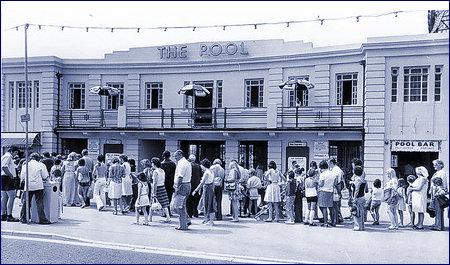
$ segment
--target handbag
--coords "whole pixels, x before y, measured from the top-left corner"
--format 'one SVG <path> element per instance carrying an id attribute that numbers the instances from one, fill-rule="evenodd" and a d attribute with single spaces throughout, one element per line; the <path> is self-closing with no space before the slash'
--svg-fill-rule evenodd
<path id="1" fill-rule="evenodd" d="M 437 196 L 436 197 L 438 203 L 441 208 L 445 208 L 449 207 L 449 199 L 444 195 L 439 195 Z"/>
<path id="2" fill-rule="evenodd" d="M 435 209 L 433 203 L 428 202 L 427 205 L 427 213 L 431 216 L 429 217 L 434 218 L 436 216 L 435 211 Z"/>
<path id="3" fill-rule="evenodd" d="M 153 201 L 151 205 L 151 210 L 154 211 L 158 211 L 162 209 L 162 207 L 160 203 L 155 200 L 157 199 L 153 199 Z"/>
<path id="4" fill-rule="evenodd" d="M 87 197 L 91 199 L 93 199 L 93 192 L 94 194 L 93 184 L 91 184 L 88 189 L 87 192 Z"/>
<path id="5" fill-rule="evenodd" d="M 225 184 L 225 190 L 228 191 L 232 191 L 236 190 L 236 183 L 234 182 L 230 182 L 226 181 Z"/>
<path id="6" fill-rule="evenodd" d="M 382 192 L 384 192 L 383 197 L 384 201 L 389 204 L 396 204 L 398 201 L 398 194 L 394 189 L 390 188 L 388 189 L 386 189 Z"/>

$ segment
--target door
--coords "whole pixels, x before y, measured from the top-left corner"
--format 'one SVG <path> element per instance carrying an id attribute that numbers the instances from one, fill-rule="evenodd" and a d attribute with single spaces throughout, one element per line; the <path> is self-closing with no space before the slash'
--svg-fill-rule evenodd
<path id="1" fill-rule="evenodd" d="M 214 81 L 195 81 L 194 84 L 203 86 L 211 93 L 203 97 L 199 97 L 194 95 L 194 126 L 212 126 L 212 107 L 213 91 L 213 87 Z"/>

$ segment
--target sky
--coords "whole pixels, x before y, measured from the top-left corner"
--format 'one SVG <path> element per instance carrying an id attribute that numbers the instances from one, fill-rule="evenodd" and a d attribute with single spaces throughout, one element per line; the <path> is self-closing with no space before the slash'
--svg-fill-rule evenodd
<path id="1" fill-rule="evenodd" d="M 99 59 L 114 51 L 126 51 L 131 48 L 201 42 L 272 39 L 283 39 L 287 41 L 297 41 L 312 42 L 315 47 L 362 43 L 369 37 L 422 34 L 428 34 L 427 10 L 437 10 L 448 9 L 448 1 L 287 1 L 84 1 L 1 1 L 1 58 L 24 57 L 25 43 L 23 26 L 17 30 L 13 27 L 27 23 L 47 25 L 93 27 L 160 27 L 226 25 L 233 24 L 298 21 L 321 18 L 326 19 L 354 16 L 362 16 L 358 22 L 354 19 L 324 21 L 323 25 L 318 22 L 314 22 L 286 25 L 263 25 L 254 30 L 253 26 L 204 29 L 193 29 L 141 30 L 138 34 L 137 30 L 103 30 L 67 29 L 44 27 L 40 28 L 31 26 L 28 31 L 27 40 L 28 56 L 55 56 L 65 59 Z M 385 13 L 394 11 L 413 11 L 405 13 L 399 13 L 397 17 L 393 15 L 378 17 L 363 17 L 367 15 Z"/>

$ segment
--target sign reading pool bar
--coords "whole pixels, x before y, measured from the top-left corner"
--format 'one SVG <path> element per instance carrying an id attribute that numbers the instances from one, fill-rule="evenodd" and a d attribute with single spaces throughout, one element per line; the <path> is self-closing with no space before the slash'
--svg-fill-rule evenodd
<path id="1" fill-rule="evenodd" d="M 391 142 L 391 151 L 404 152 L 439 152 L 439 141 L 431 140 L 394 140 L 392 141 Z"/>
<path id="2" fill-rule="evenodd" d="M 215 57 L 223 55 L 227 56 L 242 55 L 248 55 L 248 51 L 245 46 L 244 42 L 238 43 L 230 42 L 225 44 L 216 43 L 210 44 L 199 44 L 199 48 L 198 52 L 200 57 L 209 57 L 207 56 Z M 170 46 L 158 47 L 159 54 L 161 59 L 187 58 L 189 54 L 189 50 L 187 45 L 179 46 L 175 45 Z"/>

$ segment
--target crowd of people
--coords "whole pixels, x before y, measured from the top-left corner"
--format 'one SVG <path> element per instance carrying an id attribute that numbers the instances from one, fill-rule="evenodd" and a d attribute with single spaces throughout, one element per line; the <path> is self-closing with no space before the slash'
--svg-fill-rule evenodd
<path id="1" fill-rule="evenodd" d="M 27 223 L 25 207 L 34 197 L 40 224 L 50 224 L 44 213 L 44 180 L 56 181 L 62 191 L 63 206 L 86 208 L 94 201 L 98 211 L 104 211 L 108 206 L 112 207 L 114 215 L 135 212 L 136 224 L 140 224 L 140 216 L 144 217 L 143 226 L 152 222 L 154 210 L 160 210 L 164 223 L 170 223 L 174 213 L 179 216 L 178 230 L 187 230 L 193 218 L 204 216 L 203 224 L 214 225 L 214 221 L 223 221 L 222 206 L 222 195 L 227 194 L 230 201 L 231 222 L 239 222 L 239 218 L 253 217 L 269 222 L 279 222 L 286 219 L 285 224 L 303 223 L 310 226 L 334 227 L 343 223 L 345 219 L 352 219 L 354 231 L 363 231 L 370 212 L 373 226 L 381 225 L 379 210 L 382 203 L 386 203 L 389 220 L 388 229 L 392 230 L 404 227 L 404 212 L 408 211 L 411 221 L 408 225 L 416 229 L 423 229 L 424 214 L 427 213 L 436 220 L 432 230 L 444 230 L 444 210 L 448 205 L 448 184 L 442 160 L 433 160 L 433 166 L 436 172 L 430 179 L 427 169 L 422 166 L 415 168 L 415 174 L 398 179 L 395 170 L 390 167 L 386 172 L 386 183 L 382 187 L 382 175 L 369 185 L 360 158 L 352 159 L 352 178 L 347 181 L 335 158 L 321 161 L 318 166 L 313 160 L 307 169 L 300 167 L 295 160 L 286 172 L 281 172 L 274 161 L 270 161 L 265 173 L 261 165 L 247 169 L 236 160 L 229 161 L 228 168 L 219 158 L 212 161 L 205 158 L 198 163 L 194 154 L 187 158 L 182 150 L 175 150 L 172 161 L 170 151 L 164 151 L 161 158 L 155 157 L 137 162 L 123 154 L 106 163 L 104 155 L 98 155 L 96 161 L 90 157 L 86 148 L 79 154 L 73 152 L 65 156 L 46 152 L 29 154 L 29 162 L 17 157 L 19 149 L 13 145 L 2 157 L 2 192 L 2 221 Z M 23 205 L 19 219 L 13 217 L 12 213 L 16 191 L 25 189 L 26 164 L 28 164 L 28 179 L 29 201 L 22 196 Z M 344 218 L 341 211 L 344 190 L 349 190 L 348 203 L 351 215 Z M 303 214 L 303 201 L 308 204 Z"/>

